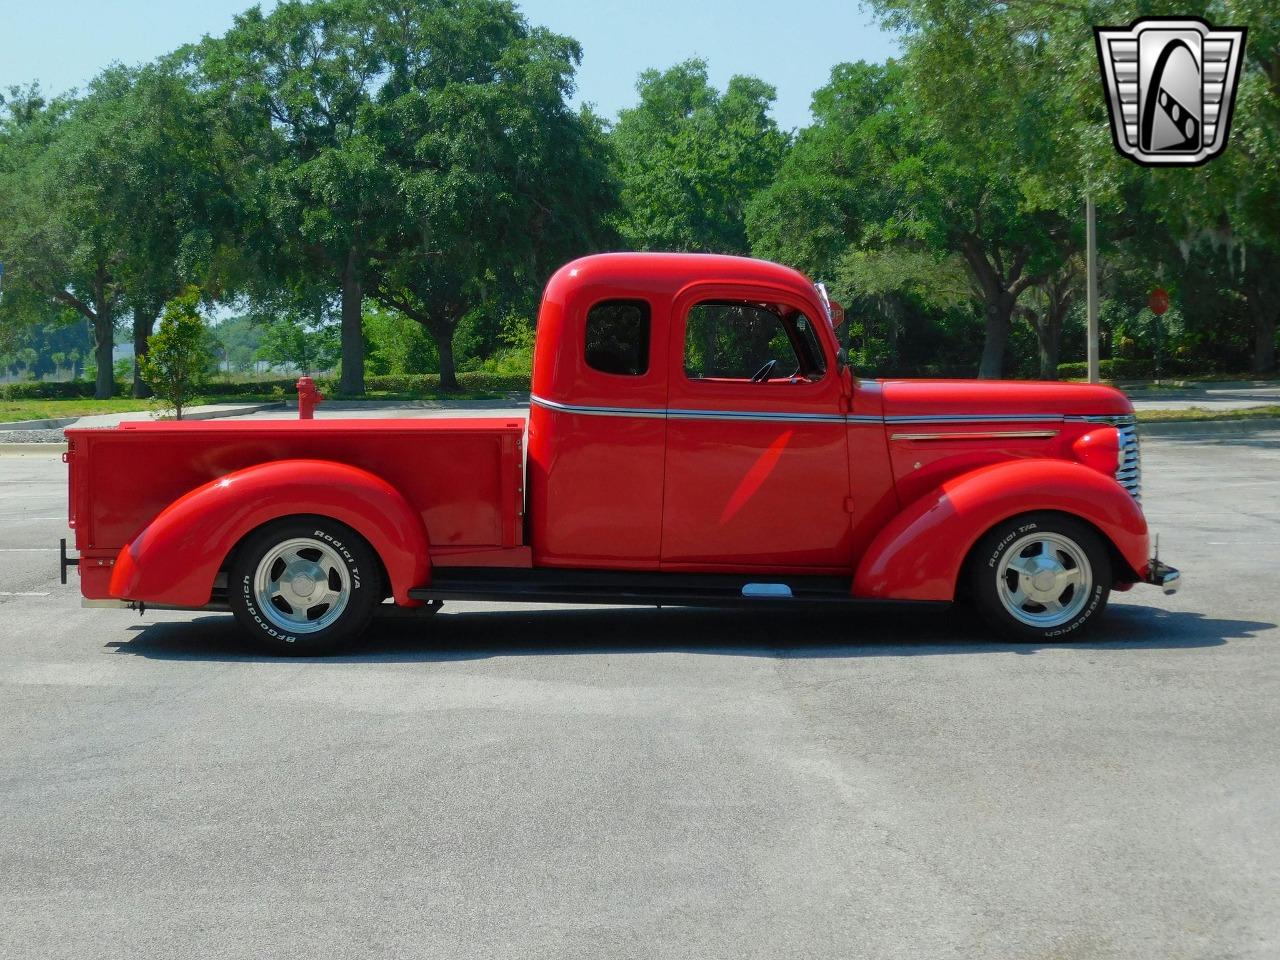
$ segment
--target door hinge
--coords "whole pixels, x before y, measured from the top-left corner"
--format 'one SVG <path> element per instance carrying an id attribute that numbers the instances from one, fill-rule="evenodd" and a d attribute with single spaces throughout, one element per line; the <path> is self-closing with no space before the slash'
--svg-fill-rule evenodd
<path id="1" fill-rule="evenodd" d="M 855 500 L 851 497 L 846 497 L 844 501 L 844 508 L 847 513 L 853 514 L 855 511 Z"/>

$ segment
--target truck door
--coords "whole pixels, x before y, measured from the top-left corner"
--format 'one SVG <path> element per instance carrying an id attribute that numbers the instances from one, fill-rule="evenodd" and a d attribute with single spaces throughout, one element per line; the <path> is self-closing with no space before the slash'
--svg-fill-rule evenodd
<path id="1" fill-rule="evenodd" d="M 707 286 L 689 288 L 673 303 L 669 359 L 667 432 L 661 555 L 663 569 L 719 570 L 766 567 L 796 572 L 849 569 L 851 561 L 851 518 L 845 507 L 849 491 L 848 443 L 839 376 L 825 319 L 815 316 L 815 306 L 791 293 L 771 288 Z"/>

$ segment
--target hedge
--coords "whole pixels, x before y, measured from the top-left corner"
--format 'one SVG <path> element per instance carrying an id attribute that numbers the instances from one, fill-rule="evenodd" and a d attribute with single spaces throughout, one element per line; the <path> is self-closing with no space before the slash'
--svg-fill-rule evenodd
<path id="1" fill-rule="evenodd" d="M 1107 380 L 1150 379 L 1156 377 L 1155 361 L 1149 358 L 1135 359 L 1122 358 L 1099 360 L 1100 377 Z M 1209 372 L 1203 364 L 1193 365 L 1181 360 L 1171 358 L 1161 362 L 1161 376 L 1169 376 L 1183 374 L 1201 374 Z M 1088 375 L 1087 363 L 1083 362 L 1061 363 L 1058 368 L 1059 377 L 1065 379 L 1085 379 Z"/>
<path id="2" fill-rule="evenodd" d="M 71 399 L 94 398 L 95 384 L 90 381 L 24 381 L 0 386 L 0 400 Z M 195 391 L 201 397 L 277 396 L 284 398 L 296 397 L 296 377 L 264 380 L 210 381 Z M 370 393 L 389 393 L 414 396 L 437 396 L 442 394 L 438 374 L 408 374 L 404 375 L 372 375 L 365 378 L 366 390 Z M 531 388 L 529 375 L 496 374 L 484 371 L 469 371 L 457 373 L 458 386 L 464 391 L 475 393 L 528 393 Z M 339 395 L 337 378 L 323 376 L 316 379 L 320 389 L 331 397 Z M 132 385 L 116 381 L 116 396 L 128 397 Z"/>
<path id="3" fill-rule="evenodd" d="M 93 398 L 95 393 L 95 383 L 88 381 L 76 381 L 23 381 L 0 385 L 0 400 L 69 399 Z M 128 396 L 131 389 L 131 385 L 116 381 L 116 392 L 117 396 Z"/>

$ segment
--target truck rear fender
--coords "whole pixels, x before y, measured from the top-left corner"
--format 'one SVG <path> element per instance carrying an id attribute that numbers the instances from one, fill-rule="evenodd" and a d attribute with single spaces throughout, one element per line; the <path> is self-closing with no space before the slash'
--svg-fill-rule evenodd
<path id="1" fill-rule="evenodd" d="M 391 484 L 367 471 L 337 462 L 299 459 L 274 461 L 239 470 L 194 489 L 168 506 L 130 543 L 121 549 L 111 574 L 110 593 L 113 597 L 167 605 L 199 607 L 209 603 L 215 578 L 238 543 L 252 531 L 271 521 L 294 515 L 320 515 L 344 523 L 361 535 L 371 546 L 383 564 L 395 602 L 403 606 L 418 606 L 407 591 L 429 581 L 428 541 L 423 520 Z"/>
<path id="2" fill-rule="evenodd" d="M 990 465 L 953 478 L 907 506 L 878 533 L 857 565 L 852 588 L 855 597 L 912 600 L 953 600 L 966 558 L 978 540 L 997 523 L 1018 515 L 1038 511 L 1058 511 L 1086 521 L 1100 532 L 1129 570 L 1118 564 L 1117 580 L 1141 576 L 1149 560 L 1147 523 L 1136 501 L 1112 477 L 1078 463 L 1053 459 L 1027 459 Z"/>

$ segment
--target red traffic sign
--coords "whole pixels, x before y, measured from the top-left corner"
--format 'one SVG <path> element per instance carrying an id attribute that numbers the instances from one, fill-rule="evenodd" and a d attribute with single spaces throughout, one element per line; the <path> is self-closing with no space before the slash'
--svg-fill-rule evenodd
<path id="1" fill-rule="evenodd" d="M 1153 314 L 1158 316 L 1163 315 L 1169 308 L 1170 304 L 1170 300 L 1168 292 L 1162 288 L 1156 288 L 1149 294 L 1148 305 Z"/>

